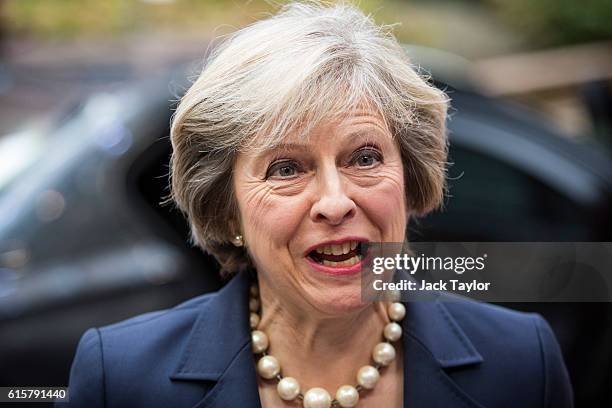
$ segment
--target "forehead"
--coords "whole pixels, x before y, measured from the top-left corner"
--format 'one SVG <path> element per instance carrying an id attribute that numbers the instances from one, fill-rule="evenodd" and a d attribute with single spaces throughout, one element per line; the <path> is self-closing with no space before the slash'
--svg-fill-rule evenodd
<path id="1" fill-rule="evenodd" d="M 357 138 L 384 137 L 393 138 L 384 117 L 378 110 L 366 105 L 361 105 L 350 111 L 332 115 L 328 115 L 316 121 L 308 122 L 296 127 L 292 132 L 288 132 L 273 140 L 266 140 L 265 136 L 254 140 L 254 149 L 261 153 L 289 146 L 317 144 L 333 141 L 340 141 L 346 138 Z"/>
<path id="2" fill-rule="evenodd" d="M 380 132 L 390 134 L 385 120 L 378 110 L 376 110 L 365 107 L 330 121 L 323 122 L 318 126 L 321 128 L 338 132 L 343 132 L 352 131 L 356 128 L 369 128 L 377 130 Z"/>
<path id="3" fill-rule="evenodd" d="M 391 138 L 391 134 L 388 130 L 383 117 L 375 111 L 363 109 L 336 119 L 322 122 L 303 138 L 303 143 L 322 143 L 326 141 L 336 141 L 341 142 L 347 139 L 359 138 L 364 139 L 386 136 Z M 287 138 L 296 141 L 296 138 L 291 136 Z"/>

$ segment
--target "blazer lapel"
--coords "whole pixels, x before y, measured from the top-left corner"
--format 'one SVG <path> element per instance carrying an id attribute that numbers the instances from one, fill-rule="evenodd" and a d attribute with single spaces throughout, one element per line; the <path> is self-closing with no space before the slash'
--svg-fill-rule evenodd
<path id="1" fill-rule="evenodd" d="M 178 364 L 170 376 L 171 380 L 196 381 L 211 381 L 215 384 L 194 407 L 200 408 L 221 406 L 261 408 L 250 339 L 249 324 L 249 312 L 247 303 L 250 280 L 249 274 L 243 272 L 236 276 L 204 305 L 192 329 Z"/>
<path id="2" fill-rule="evenodd" d="M 222 373 L 216 384 L 194 408 L 221 407 L 225 406 L 230 407 L 247 407 L 261 408 L 255 370 L 253 360 L 253 355 L 250 342 L 242 348 L 232 361 L 225 372 Z"/>
<path id="3" fill-rule="evenodd" d="M 429 301 L 413 302 L 406 304 L 407 315 L 403 322 L 404 367 L 404 405 L 411 408 L 426 407 L 430 408 L 445 407 L 483 408 L 480 404 L 474 400 L 453 381 L 444 369 L 471 365 L 474 369 L 484 360 L 440 300 Z"/>

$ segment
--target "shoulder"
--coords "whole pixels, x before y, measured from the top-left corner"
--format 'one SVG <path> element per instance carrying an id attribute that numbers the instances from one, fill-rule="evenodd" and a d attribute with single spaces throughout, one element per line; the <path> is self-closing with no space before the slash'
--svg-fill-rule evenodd
<path id="1" fill-rule="evenodd" d="M 122 405 L 122 401 L 110 400 L 125 397 L 125 393 L 109 392 L 109 390 L 131 389 L 133 393 L 130 398 L 137 401 L 147 401 L 148 395 L 136 395 L 144 390 L 159 389 L 169 384 L 168 374 L 176 363 L 186 339 L 199 315 L 202 307 L 217 294 L 213 293 L 199 296 L 191 299 L 172 308 L 139 315 L 117 323 L 87 330 L 80 339 L 70 372 L 70 406 L 85 406 L 94 407 Z M 149 387 L 134 387 L 135 378 L 140 383 L 146 383 Z"/>
<path id="2" fill-rule="evenodd" d="M 516 343 L 525 345 L 533 344 L 537 337 L 536 328 L 544 321 L 542 317 L 535 313 L 527 313 L 492 304 L 476 301 L 453 295 L 444 294 L 439 298 L 438 302 L 449 315 L 453 317 L 470 338 L 476 340 L 482 339 L 490 342 L 497 338 L 503 337 Z"/>
<path id="3" fill-rule="evenodd" d="M 138 362 L 141 366 L 149 360 L 155 360 L 156 364 L 160 363 L 160 353 L 169 356 L 180 351 L 182 345 L 181 341 L 188 336 L 201 310 L 202 306 L 212 299 L 217 294 L 213 293 L 196 297 L 169 309 L 147 313 L 130 318 L 120 322 L 94 329 L 103 347 L 105 361 L 110 361 L 116 356 L 122 361 Z"/>
<path id="4" fill-rule="evenodd" d="M 551 407 L 555 406 L 564 407 L 572 405 L 573 396 L 570 382 L 559 345 L 548 322 L 540 314 L 520 312 L 496 305 L 484 303 L 444 294 L 440 300 L 440 304 L 466 335 L 484 359 L 480 369 L 487 377 L 504 381 L 508 384 L 520 383 L 523 390 L 533 389 L 541 398 L 542 402 L 540 406 Z"/>
<path id="5" fill-rule="evenodd" d="M 153 343 L 170 335 L 176 334 L 181 331 L 190 330 L 202 307 L 205 304 L 217 294 L 215 293 L 209 293 L 188 300 L 172 308 L 163 310 L 146 313 L 109 325 L 98 328 L 99 334 L 106 342 L 119 341 L 125 346 L 130 346 L 130 340 L 138 340 L 134 345 L 138 347 L 142 347 L 147 343 Z"/>
<path id="6" fill-rule="evenodd" d="M 549 352 L 551 348 L 560 349 L 551 328 L 545 319 L 540 314 L 521 312 L 497 305 L 446 295 L 438 300 L 448 314 L 456 321 L 477 349 L 485 353 L 498 353 L 500 348 L 504 349 L 505 353 L 509 354 L 514 351 L 523 353 L 528 352 L 539 354 L 544 351 Z"/>

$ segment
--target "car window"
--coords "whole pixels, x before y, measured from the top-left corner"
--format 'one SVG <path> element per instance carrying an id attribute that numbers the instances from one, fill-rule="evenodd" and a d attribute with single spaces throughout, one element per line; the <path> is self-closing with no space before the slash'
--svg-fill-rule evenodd
<path id="1" fill-rule="evenodd" d="M 449 169 L 448 176 L 449 193 L 443 211 L 437 211 L 419 222 L 421 227 L 413 228 L 416 233 L 415 240 L 424 240 L 451 241 L 455 240 L 506 241 L 586 241 L 592 240 L 593 230 L 592 215 L 589 211 L 531 175 L 498 159 L 460 146 L 451 148 L 449 157 L 452 164 Z"/>

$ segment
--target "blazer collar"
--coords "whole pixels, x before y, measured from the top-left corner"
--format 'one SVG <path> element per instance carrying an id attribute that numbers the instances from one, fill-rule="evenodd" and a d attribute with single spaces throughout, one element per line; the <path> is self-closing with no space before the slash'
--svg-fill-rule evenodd
<path id="1" fill-rule="evenodd" d="M 451 300 L 440 297 L 436 300 L 411 302 L 406 305 L 407 315 L 403 322 L 403 331 L 408 335 L 404 337 L 404 345 L 410 339 L 418 343 L 429 352 L 440 368 L 451 368 L 466 365 L 481 363 L 483 359 L 467 336 L 445 306 L 446 302 Z"/>
<path id="2" fill-rule="evenodd" d="M 170 375 L 170 379 L 175 380 L 192 381 L 196 380 L 213 381 L 214 385 L 194 408 L 200 408 L 222 406 L 261 407 L 250 340 L 248 299 L 251 278 L 247 273 L 240 273 L 201 306 L 201 310 L 193 326 L 176 367 Z"/>
<path id="3" fill-rule="evenodd" d="M 248 273 L 243 272 L 236 276 L 216 294 L 202 306 L 176 367 L 170 375 L 171 380 L 204 380 L 218 382 L 197 406 L 202 407 L 214 406 L 214 401 L 222 401 L 230 406 L 260 407 L 255 368 L 250 344 L 249 313 L 247 302 L 251 279 Z M 484 360 L 441 300 L 407 303 L 407 314 L 402 324 L 404 333 L 403 339 L 405 362 L 404 390 L 406 406 L 456 406 L 479 407 L 478 403 L 472 400 L 448 376 L 442 369 L 464 366 L 474 366 Z"/>
<path id="4" fill-rule="evenodd" d="M 217 381 L 226 370 L 232 361 L 246 347 L 250 352 L 250 340 L 248 299 L 250 284 L 250 278 L 248 273 L 240 273 L 225 285 L 222 289 L 203 304 L 182 353 L 179 364 L 171 375 L 171 379 L 200 380 Z"/>
<path id="5" fill-rule="evenodd" d="M 407 314 L 403 322 L 404 368 L 404 407 L 449 407 L 482 408 L 478 403 L 449 376 L 445 369 L 462 367 L 466 369 L 475 369 L 479 363 L 483 362 L 483 358 L 449 312 L 441 299 L 436 300 L 412 302 L 406 305 Z"/>

